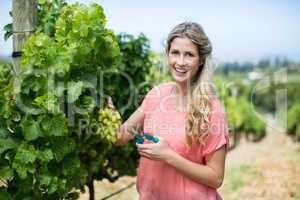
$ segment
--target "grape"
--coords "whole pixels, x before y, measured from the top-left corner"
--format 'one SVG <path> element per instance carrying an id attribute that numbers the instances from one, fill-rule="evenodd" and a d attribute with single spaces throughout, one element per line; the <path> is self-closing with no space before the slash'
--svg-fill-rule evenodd
<path id="1" fill-rule="evenodd" d="M 101 134 L 108 142 L 114 143 L 117 141 L 116 134 L 116 133 L 119 128 L 121 124 L 121 117 L 119 113 L 120 112 L 114 111 L 108 108 L 104 108 L 104 109 L 99 110 L 98 120 L 100 123 L 100 125 L 97 131 L 97 134 Z"/>

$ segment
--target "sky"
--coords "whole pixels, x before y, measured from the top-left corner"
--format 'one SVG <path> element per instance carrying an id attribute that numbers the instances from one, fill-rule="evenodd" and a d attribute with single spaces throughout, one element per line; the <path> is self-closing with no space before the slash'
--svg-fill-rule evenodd
<path id="1" fill-rule="evenodd" d="M 136 35 L 142 32 L 149 38 L 152 50 L 159 52 L 164 51 L 164 42 L 168 34 L 174 26 L 184 21 L 194 21 L 200 23 L 213 44 L 213 56 L 217 61 L 226 62 L 231 62 L 235 61 L 242 62 L 256 62 L 260 59 L 265 58 L 273 58 L 277 56 L 285 57 L 300 62 L 300 27 L 299 23 L 300 17 L 300 0 L 254 0 L 250 1 L 242 0 L 212 0 L 208 1 L 200 0 L 163 0 L 154 0 L 150 1 L 132 0 L 123 1 L 119 0 L 93 0 L 103 6 L 107 21 L 107 27 L 114 30 L 116 33 L 125 32 Z M 11 21 L 8 12 L 11 8 L 12 0 L 1 0 L 0 7 L 0 28 Z M 4 32 L 1 29 L 0 38 L 0 55 L 10 55 L 12 43 L 11 40 L 4 42 L 3 37 Z M 91 0 L 76 0 L 76 1 L 83 3 L 93 2 Z M 68 3 L 73 3 L 75 0 L 67 0 Z"/>

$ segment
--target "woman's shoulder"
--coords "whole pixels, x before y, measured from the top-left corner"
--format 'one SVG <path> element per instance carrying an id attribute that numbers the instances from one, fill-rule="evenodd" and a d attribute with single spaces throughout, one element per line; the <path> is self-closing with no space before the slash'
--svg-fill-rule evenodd
<path id="1" fill-rule="evenodd" d="M 154 110 L 155 108 L 164 97 L 168 95 L 171 87 L 172 87 L 173 83 L 171 82 L 164 82 L 166 83 L 161 83 L 151 88 L 145 96 L 142 105 L 143 110 L 144 108 L 144 113 L 145 111 L 146 110 Z"/>
<path id="2" fill-rule="evenodd" d="M 161 96 L 164 95 L 169 92 L 172 87 L 175 87 L 173 86 L 177 84 L 174 82 L 169 81 L 171 82 L 167 82 L 161 83 L 159 84 L 154 86 L 149 92 L 149 94 L 153 95 L 157 95 Z"/>

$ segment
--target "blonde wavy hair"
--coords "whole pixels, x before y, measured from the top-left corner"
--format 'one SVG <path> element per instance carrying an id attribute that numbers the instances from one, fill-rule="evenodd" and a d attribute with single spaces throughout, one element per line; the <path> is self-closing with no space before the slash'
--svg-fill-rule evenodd
<path id="1" fill-rule="evenodd" d="M 166 47 L 166 54 L 168 55 L 172 42 L 175 38 L 179 37 L 184 38 L 182 37 L 189 38 L 196 46 L 197 44 L 200 59 L 203 59 L 203 64 L 199 66 L 199 70 L 190 82 L 188 89 L 187 99 L 188 101 L 187 109 L 187 113 L 186 140 L 187 148 L 188 146 L 189 150 L 194 142 L 198 144 L 203 144 L 205 138 L 209 133 L 209 116 L 211 113 L 211 100 L 215 93 L 211 83 L 212 67 L 211 56 L 212 50 L 212 46 L 210 41 L 206 35 L 202 27 L 198 23 L 192 22 L 184 22 L 174 27 L 172 31 L 168 35 Z"/>

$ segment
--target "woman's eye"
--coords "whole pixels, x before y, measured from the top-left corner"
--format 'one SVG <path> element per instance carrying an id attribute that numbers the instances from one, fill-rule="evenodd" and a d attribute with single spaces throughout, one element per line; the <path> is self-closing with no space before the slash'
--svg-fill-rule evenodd
<path id="1" fill-rule="evenodd" d="M 190 53 L 188 53 L 186 54 L 190 57 L 194 57 L 194 54 Z"/>
<path id="2" fill-rule="evenodd" d="M 173 55 L 177 55 L 178 53 L 178 51 L 171 51 L 172 56 Z"/>

